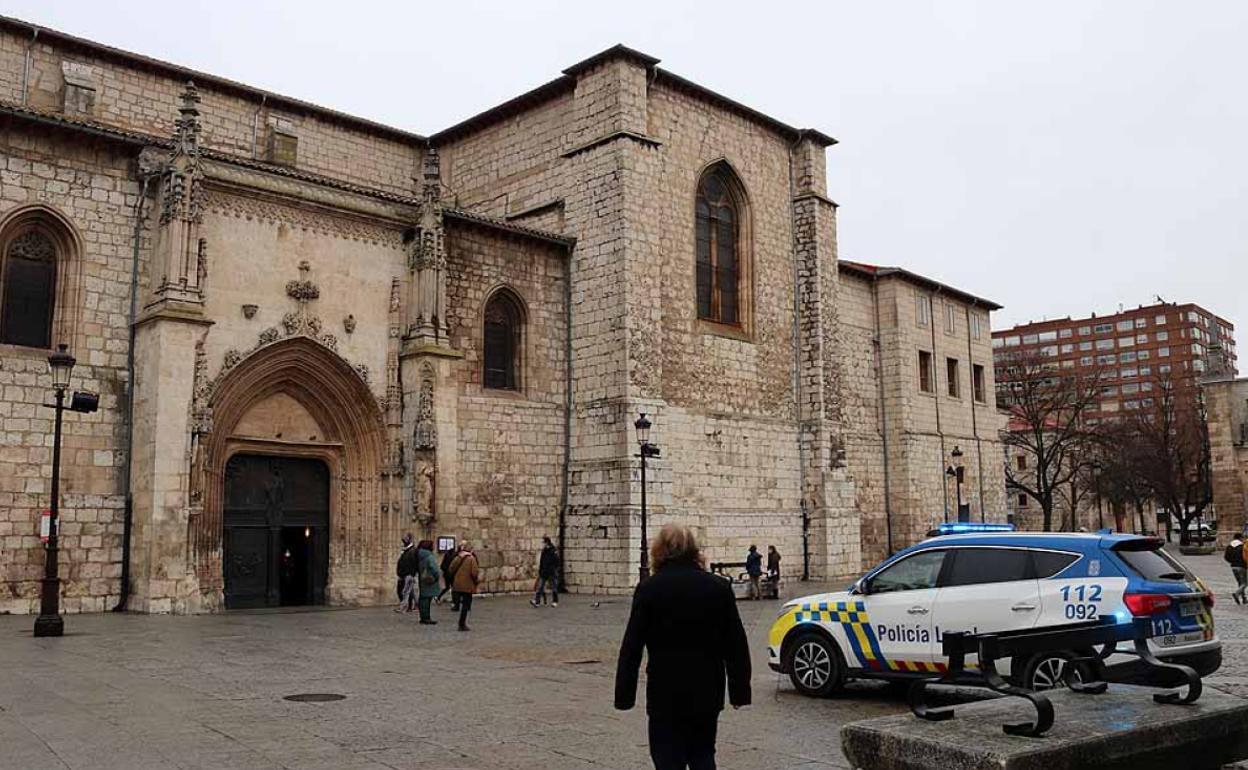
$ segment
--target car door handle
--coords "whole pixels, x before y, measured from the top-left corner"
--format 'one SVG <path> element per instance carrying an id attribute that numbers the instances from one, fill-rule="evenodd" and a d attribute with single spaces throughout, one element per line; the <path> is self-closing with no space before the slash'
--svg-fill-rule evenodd
<path id="1" fill-rule="evenodd" d="M 913 606 L 906 611 L 910 614 L 927 614 L 929 610 L 927 608 L 920 606 Z"/>
<path id="2" fill-rule="evenodd" d="M 1036 609 L 1036 605 L 1029 603 L 1019 603 L 1012 606 L 1011 610 L 1016 612 L 1021 611 L 1031 611 Z"/>

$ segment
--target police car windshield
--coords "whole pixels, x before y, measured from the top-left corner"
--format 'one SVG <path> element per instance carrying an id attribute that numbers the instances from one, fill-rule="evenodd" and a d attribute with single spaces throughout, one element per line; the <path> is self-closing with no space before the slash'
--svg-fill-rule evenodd
<path id="1" fill-rule="evenodd" d="M 1118 555 L 1137 573 L 1146 580 L 1153 581 L 1161 581 L 1184 582 L 1191 579 L 1190 575 L 1182 564 L 1177 561 L 1158 545 L 1154 548 L 1143 550 L 1131 550 L 1121 549 L 1117 550 Z"/>

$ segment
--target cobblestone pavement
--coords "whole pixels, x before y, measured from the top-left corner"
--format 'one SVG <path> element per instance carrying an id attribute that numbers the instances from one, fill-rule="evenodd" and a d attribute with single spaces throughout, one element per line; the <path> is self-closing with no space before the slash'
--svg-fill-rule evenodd
<path id="1" fill-rule="evenodd" d="M 471 634 L 458 634 L 448 612 L 441 611 L 442 624 L 427 628 L 388 609 L 246 612 L 193 617 L 94 615 L 68 616 L 63 639 L 32 639 L 30 616 L 0 616 L 0 768 L 75 768 L 352 769 L 648 768 L 644 711 L 615 712 L 611 705 L 615 654 L 628 609 L 627 600 L 568 596 L 559 608 L 532 609 L 524 597 L 484 598 L 474 605 Z M 720 766 L 729 770 L 846 768 L 837 733 L 845 721 L 905 711 L 904 698 L 893 688 L 867 682 L 827 701 L 803 698 L 765 666 L 765 636 L 778 602 L 741 603 L 755 659 L 754 706 L 723 714 L 719 745 Z M 1229 601 L 1230 574 L 1217 556 L 1187 559 L 1218 590 L 1217 619 L 1228 659 L 1210 684 L 1248 698 L 1248 610 Z M 347 697 L 333 703 L 298 703 L 283 698 L 298 693 L 336 693 Z"/>

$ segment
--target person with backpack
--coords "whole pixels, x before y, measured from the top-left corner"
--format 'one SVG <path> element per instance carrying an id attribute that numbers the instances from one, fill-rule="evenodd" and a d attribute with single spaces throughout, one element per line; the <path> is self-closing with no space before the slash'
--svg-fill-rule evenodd
<path id="1" fill-rule="evenodd" d="M 417 547 L 417 564 L 418 600 L 421 624 L 431 625 L 437 623 L 431 616 L 431 602 L 438 595 L 441 573 L 433 553 L 433 542 L 429 540 L 422 540 Z"/>
<path id="2" fill-rule="evenodd" d="M 1224 553 L 1224 560 L 1229 564 L 1237 583 L 1237 588 L 1232 594 L 1233 600 L 1238 604 L 1243 604 L 1248 601 L 1246 594 L 1248 590 L 1248 558 L 1246 558 L 1245 550 L 1248 546 L 1238 536 L 1231 540 Z"/>
<path id="3" fill-rule="evenodd" d="M 550 586 L 552 599 L 550 604 L 554 607 L 558 607 L 558 578 L 560 559 L 557 551 L 549 537 L 543 537 L 544 544 L 539 556 L 538 577 L 534 598 L 530 600 L 530 604 L 535 607 L 546 603 L 546 585 Z"/>

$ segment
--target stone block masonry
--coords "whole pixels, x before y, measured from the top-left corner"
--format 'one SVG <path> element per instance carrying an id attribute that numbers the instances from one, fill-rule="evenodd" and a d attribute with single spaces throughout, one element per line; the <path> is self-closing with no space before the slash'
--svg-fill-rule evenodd
<path id="1" fill-rule="evenodd" d="M 921 277 L 876 280 L 838 264 L 836 205 L 826 197 L 825 135 L 781 123 L 657 68 L 657 60 L 619 46 L 579 63 L 535 91 L 428 138 L 44 30 L 32 44 L 29 27 L 0 18 L 0 256 L 22 218 L 67 235 L 52 334 L 80 358 L 74 386 L 102 392 L 100 413 L 71 419 L 67 430 L 63 540 L 68 611 L 104 609 L 119 599 L 124 467 L 132 474 L 131 608 L 151 612 L 198 612 L 309 599 L 288 584 L 299 563 L 319 576 L 317 602 L 370 605 L 391 600 L 395 543 L 404 531 L 474 543 L 491 593 L 530 590 L 542 536 L 562 539 L 567 581 L 574 591 L 624 594 L 636 583 L 641 549 L 640 485 L 633 421 L 646 411 L 663 454 L 652 462 L 647 492 L 649 533 L 671 520 L 695 527 L 712 561 L 740 561 L 749 545 L 778 547 L 785 577 L 844 577 L 918 537 L 951 499 L 941 463 L 956 442 L 977 469 L 966 492 L 992 511 L 994 411 L 969 399 L 918 393 L 912 363 L 918 346 L 971 365 L 990 349 L 963 330 L 924 343 L 910 315 Z M 43 556 L 34 533 L 50 462 L 44 350 L 3 345 L 0 349 L 0 610 L 33 611 Z M 716 281 L 736 285 L 737 316 L 722 324 L 699 312 L 695 202 L 700 181 L 712 170 L 734 186 L 733 254 Z M 282 461 L 315 462 L 327 484 L 316 510 L 301 510 L 281 477 Z M 131 299 L 139 306 L 133 398 L 126 378 Z M 249 458 L 268 478 L 241 477 L 235 457 Z M 501 295 L 515 311 L 508 321 L 487 309 Z M 134 452 L 123 444 L 133 399 Z M 305 555 L 289 541 L 295 528 L 306 538 Z M 129 279 L 137 245 L 138 287 Z"/>

